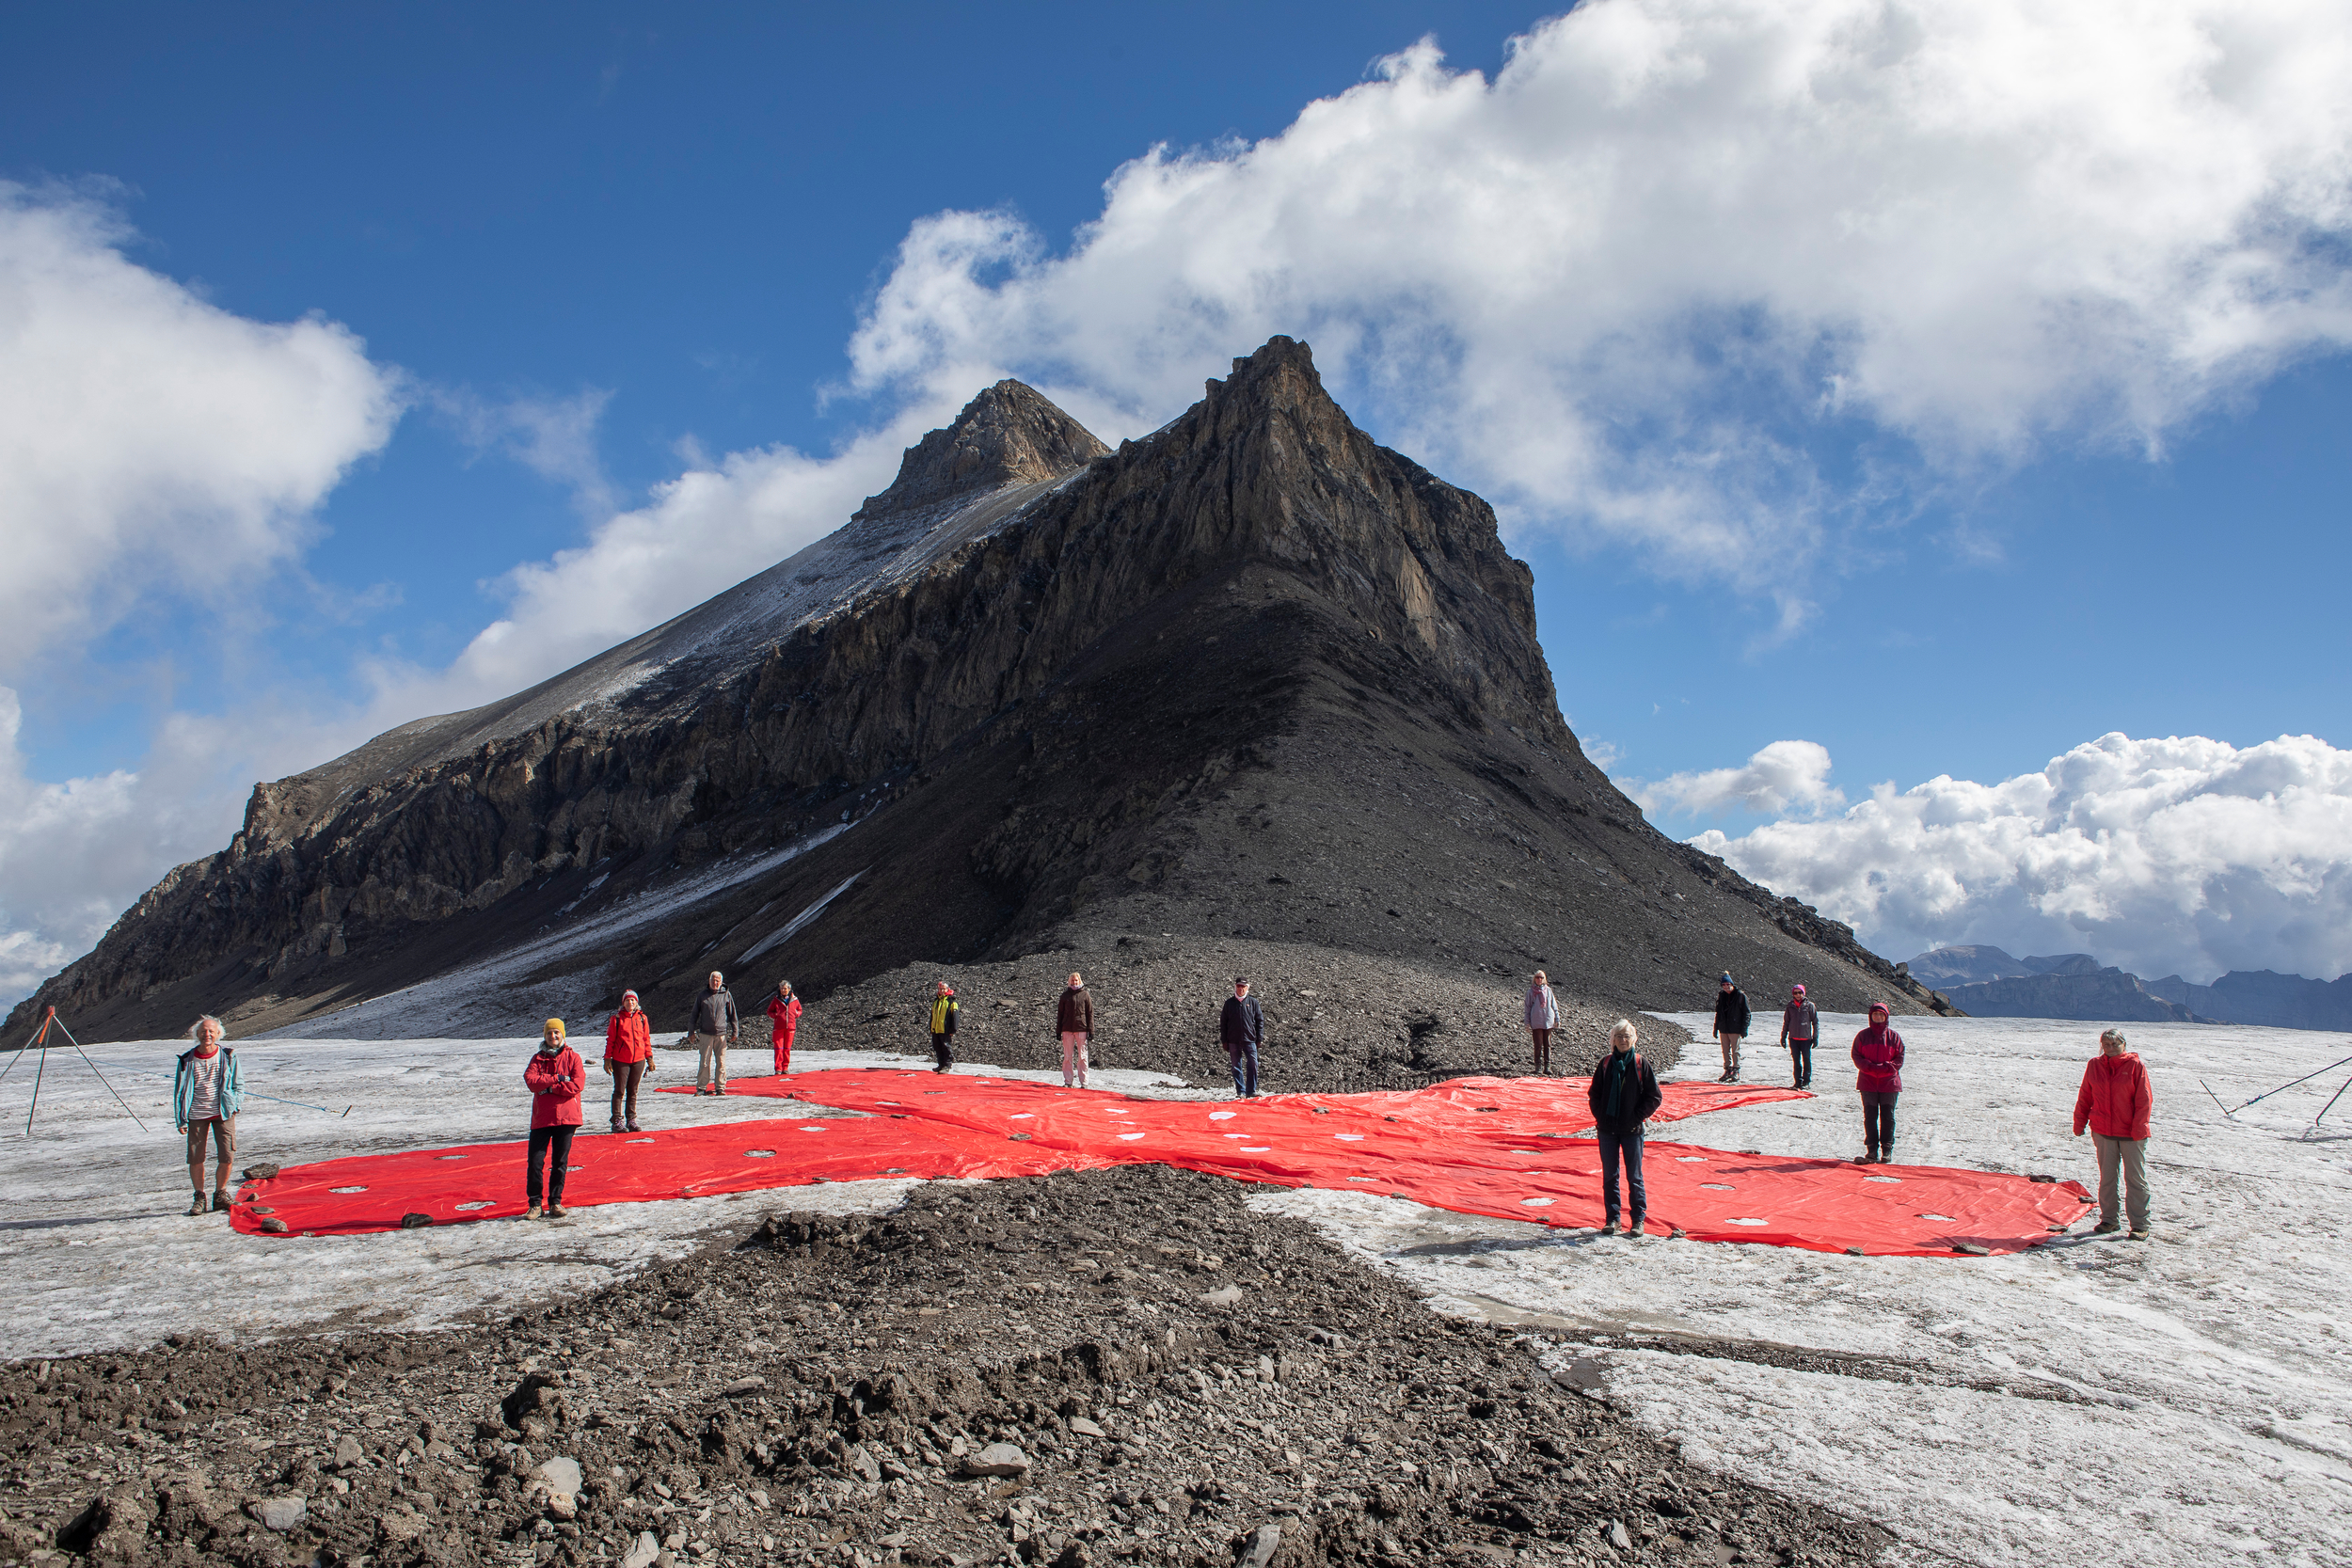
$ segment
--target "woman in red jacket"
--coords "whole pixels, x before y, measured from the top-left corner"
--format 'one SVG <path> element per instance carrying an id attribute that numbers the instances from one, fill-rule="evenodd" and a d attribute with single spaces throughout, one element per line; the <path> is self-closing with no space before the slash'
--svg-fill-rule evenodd
<path id="1" fill-rule="evenodd" d="M 781 1077 L 788 1072 L 793 1037 L 802 1009 L 802 1004 L 788 980 L 779 982 L 776 993 L 771 998 L 765 1009 L 771 1022 L 771 1046 L 773 1051 L 775 1075 Z"/>
<path id="2" fill-rule="evenodd" d="M 2080 1137 L 2088 1127 L 2093 1138 L 2099 1166 L 2101 1218 L 2095 1231 L 2111 1234 L 2118 1230 L 2118 1168 L 2125 1187 L 2130 1240 L 2147 1240 L 2149 1206 L 2145 1171 L 2145 1145 L 2149 1136 L 2153 1096 L 2150 1078 L 2139 1057 L 2128 1051 L 2126 1037 L 2121 1030 L 2109 1028 L 2100 1035 L 2101 1055 L 2088 1062 L 2074 1115 L 2074 1132 Z"/>
<path id="3" fill-rule="evenodd" d="M 551 1018 L 545 1022 L 542 1042 L 524 1070 L 524 1081 L 534 1096 L 528 1151 L 527 1218 L 538 1218 L 542 1212 L 542 1161 L 551 1153 L 546 1182 L 546 1217 L 560 1218 L 565 1213 L 562 1202 L 573 1137 L 582 1120 L 580 1100 L 584 1080 L 584 1063 L 567 1044 L 564 1021 Z"/>
<path id="4" fill-rule="evenodd" d="M 652 1064 L 649 1022 L 634 990 L 623 992 L 620 1009 L 608 1019 L 605 1069 L 613 1080 L 610 1127 L 614 1133 L 640 1131 L 637 1114 L 637 1097 L 642 1079 Z"/>
<path id="5" fill-rule="evenodd" d="M 1895 1135 L 1895 1108 L 1901 1087 L 1900 1072 L 1906 1049 L 1900 1036 L 1888 1026 L 1889 1011 L 1884 1004 L 1872 1003 L 1868 1010 L 1868 1025 L 1854 1037 L 1851 1056 L 1858 1071 L 1857 1085 L 1863 1104 L 1867 1150 L 1854 1163 L 1891 1163 Z"/>

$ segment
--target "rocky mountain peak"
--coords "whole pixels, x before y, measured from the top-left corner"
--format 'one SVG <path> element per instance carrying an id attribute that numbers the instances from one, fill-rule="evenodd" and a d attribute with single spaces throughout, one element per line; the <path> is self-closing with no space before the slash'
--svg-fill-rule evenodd
<path id="1" fill-rule="evenodd" d="M 905 452 L 898 477 L 886 490 L 866 499 L 856 517 L 867 521 L 1009 485 L 1053 479 L 1108 454 L 1108 448 L 1066 413 L 1027 385 L 1009 377 L 979 392 L 946 428 L 930 432 Z"/>

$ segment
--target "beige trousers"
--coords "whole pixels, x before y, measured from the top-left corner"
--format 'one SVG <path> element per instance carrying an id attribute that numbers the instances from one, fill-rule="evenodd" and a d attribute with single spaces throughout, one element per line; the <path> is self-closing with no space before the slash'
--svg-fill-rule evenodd
<path id="1" fill-rule="evenodd" d="M 2131 1230 L 2145 1230 L 2148 1227 L 2149 1196 L 2145 1169 L 2146 1139 L 2135 1140 L 2109 1137 L 2091 1132 L 2100 1174 L 2099 1194 L 2102 1224 L 2112 1226 L 2118 1220 L 2119 1175 L 2123 1191 L 2123 1206 Z"/>
<path id="2" fill-rule="evenodd" d="M 723 1088 L 725 1085 L 725 1058 L 728 1042 L 724 1037 L 698 1034 L 693 1037 L 700 1053 L 696 1086 L 698 1091 L 712 1086 Z"/>
<path id="3" fill-rule="evenodd" d="M 1084 1087 L 1089 1066 L 1088 1057 L 1089 1037 L 1083 1032 L 1062 1032 L 1060 1036 L 1063 1074 L 1066 1087 L 1073 1086 Z"/>

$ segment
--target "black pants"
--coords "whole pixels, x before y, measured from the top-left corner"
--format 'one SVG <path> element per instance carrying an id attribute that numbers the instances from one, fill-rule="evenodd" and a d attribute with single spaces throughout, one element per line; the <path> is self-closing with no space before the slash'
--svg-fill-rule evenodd
<path id="1" fill-rule="evenodd" d="M 954 1066 L 953 1035 L 932 1034 L 931 1040 L 937 1069 L 944 1071 Z"/>
<path id="2" fill-rule="evenodd" d="M 529 1204 L 535 1206 L 541 1204 L 543 1188 L 542 1162 L 547 1151 L 553 1150 L 545 1181 L 546 1202 L 559 1206 L 563 1198 L 572 1142 L 577 1129 L 574 1125 L 533 1128 L 530 1132 L 527 1192 Z"/>
<path id="3" fill-rule="evenodd" d="M 1602 1161 L 1604 1215 L 1607 1223 L 1616 1224 L 1620 1212 L 1619 1165 L 1623 1167 L 1626 1193 L 1630 1201 L 1630 1220 L 1637 1228 L 1645 1221 L 1646 1196 L 1643 1171 L 1644 1133 L 1640 1127 L 1629 1132 L 1616 1132 L 1596 1128 L 1596 1139 Z"/>
<path id="4" fill-rule="evenodd" d="M 1788 1044 L 1792 1059 L 1792 1075 L 1798 1087 L 1809 1086 L 1812 1070 L 1812 1056 L 1814 1041 L 1810 1040 L 1798 1040 L 1791 1038 Z"/>
<path id="5" fill-rule="evenodd" d="M 1860 1096 L 1863 1106 L 1867 1149 L 1874 1153 L 1883 1150 L 1891 1153 L 1895 1144 L 1896 1129 L 1895 1109 L 1899 1091 L 1862 1091 Z"/>

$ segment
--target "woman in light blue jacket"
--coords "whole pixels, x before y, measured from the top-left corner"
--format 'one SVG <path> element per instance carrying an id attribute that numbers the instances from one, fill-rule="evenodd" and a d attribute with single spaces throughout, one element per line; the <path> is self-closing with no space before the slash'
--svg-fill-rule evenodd
<path id="1" fill-rule="evenodd" d="M 1533 1039 L 1534 1070 L 1540 1074 L 1551 1073 L 1550 1037 L 1559 1024 L 1559 1007 L 1545 973 L 1539 970 L 1533 976 L 1524 1006 L 1524 1019 Z"/>

